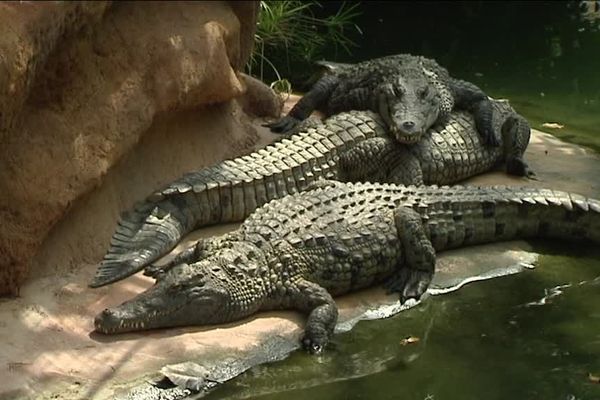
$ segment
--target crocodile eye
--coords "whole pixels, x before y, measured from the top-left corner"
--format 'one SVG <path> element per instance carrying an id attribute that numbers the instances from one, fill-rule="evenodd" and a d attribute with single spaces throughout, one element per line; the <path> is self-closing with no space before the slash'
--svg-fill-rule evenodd
<path id="1" fill-rule="evenodd" d="M 423 99 L 426 98 L 429 93 L 429 87 L 427 86 L 424 87 L 419 89 L 417 93 L 419 97 L 419 98 Z"/>

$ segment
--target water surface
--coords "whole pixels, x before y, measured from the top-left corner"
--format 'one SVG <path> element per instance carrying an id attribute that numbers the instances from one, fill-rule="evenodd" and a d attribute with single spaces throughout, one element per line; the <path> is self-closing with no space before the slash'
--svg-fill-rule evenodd
<path id="1" fill-rule="evenodd" d="M 299 351 L 280 362 L 256 367 L 213 392 L 207 399 L 227 398 L 293 399 L 412 399 L 416 400 L 519 399 L 600 400 L 600 384 L 591 381 L 600 371 L 600 251 L 582 248 L 575 251 L 566 246 L 538 244 L 536 250 L 550 255 L 542 256 L 537 270 L 468 286 L 453 294 L 431 297 L 420 305 L 386 320 L 360 322 L 352 331 L 337 335 L 329 352 L 321 357 L 312 357 Z M 406 337 L 419 338 L 418 342 L 406 345 Z"/>

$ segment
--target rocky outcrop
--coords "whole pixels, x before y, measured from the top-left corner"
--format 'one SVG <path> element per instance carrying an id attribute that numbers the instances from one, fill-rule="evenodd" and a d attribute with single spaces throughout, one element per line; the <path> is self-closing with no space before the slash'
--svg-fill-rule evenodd
<path id="1" fill-rule="evenodd" d="M 124 174 L 146 166 L 128 164 L 127 157 L 151 165 L 151 178 L 135 183 L 122 178 L 123 185 L 114 187 L 111 202 L 105 208 L 117 214 L 160 184 L 218 158 L 235 155 L 253 148 L 258 136 L 248 131 L 239 104 L 229 101 L 245 93 L 245 85 L 236 71 L 243 67 L 251 51 L 257 8 L 257 2 L 157 2 L 141 4 L 134 2 L 19 2 L 0 5 L 0 67 L 4 70 L 0 78 L 1 134 L 0 163 L 0 294 L 16 294 L 32 262 L 38 268 L 56 268 L 48 264 L 52 258 L 43 244 L 53 226 L 82 201 L 84 195 L 105 182 L 108 171 L 125 162 L 129 168 Z M 86 248 L 82 240 L 95 243 L 106 239 L 91 229 L 92 238 L 72 239 L 70 256 L 58 258 L 75 266 L 84 254 L 89 259 L 102 255 L 98 245 Z M 194 157 L 193 151 L 214 140 L 216 134 L 226 145 L 207 149 L 208 158 Z M 150 160 L 135 156 L 136 151 L 156 155 Z M 149 131 L 160 137 L 143 141 Z M 141 146 L 156 146 L 155 150 L 139 150 Z M 175 155 L 184 148 L 187 158 Z M 224 126 L 218 123 L 231 119 Z"/>
<path id="2" fill-rule="evenodd" d="M 0 55 L 0 72 L 0 94 L 0 108 L 2 112 L 0 116 L 0 133 L 2 138 L 9 131 L 28 97 L 35 79 L 44 67 L 47 60 L 56 49 L 59 43 L 69 39 L 83 29 L 91 27 L 98 23 L 107 9 L 110 2 L 104 1 L 95 2 L 45 2 L 41 3 L 23 2 L 4 2 L 0 4 Z"/>

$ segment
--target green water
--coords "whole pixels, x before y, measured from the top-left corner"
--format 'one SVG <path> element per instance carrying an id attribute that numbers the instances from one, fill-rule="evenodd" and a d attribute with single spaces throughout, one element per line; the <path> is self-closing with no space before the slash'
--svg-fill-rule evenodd
<path id="1" fill-rule="evenodd" d="M 577 250 L 578 258 L 573 257 L 574 250 L 564 246 L 540 244 L 535 249 L 544 255 L 537 270 L 472 285 L 452 294 L 430 298 L 417 307 L 385 320 L 360 322 L 351 332 L 336 335 L 333 346 L 323 357 L 312 357 L 300 351 L 294 353 L 284 361 L 256 367 L 213 392 L 206 399 L 234 398 L 292 399 L 372 399 L 457 400 L 478 399 L 585 400 L 600 399 L 600 384 L 591 382 L 589 375 L 600 376 L 600 251 L 581 248 Z M 550 288 L 571 284 L 543 305 L 531 305 L 547 295 Z M 409 336 L 420 338 L 417 343 L 403 344 L 402 339 Z"/>
<path id="2" fill-rule="evenodd" d="M 336 336 L 333 345 L 323 357 L 312 357 L 297 351 L 284 361 L 254 368 L 211 393 L 207 398 L 312 399 L 506 400 L 600 400 L 600 384 L 592 382 L 589 375 L 600 376 L 600 251 L 577 247 L 538 244 L 536 248 L 543 255 L 538 270 L 469 286 L 453 294 L 431 298 L 416 308 L 386 320 L 361 322 L 352 331 Z M 576 2 L 362 2 L 362 16 L 356 21 L 364 33 L 353 37 L 359 45 L 350 56 L 331 48 L 324 58 L 341 62 L 354 62 L 383 55 L 409 52 L 435 58 L 455 76 L 474 82 L 492 96 L 509 99 L 517 110 L 529 119 L 531 125 L 569 141 L 600 149 L 600 19 L 587 20 Z M 544 305 L 527 305 L 541 299 L 555 286 L 572 284 Z M 289 70 L 293 83 L 299 88 L 306 67 Z M 328 15 L 338 9 L 340 1 L 323 3 L 322 15 Z M 554 130 L 541 127 L 546 121 L 564 125 L 564 129 Z M 403 346 L 402 339 L 409 336 L 419 337 L 418 343 Z"/>

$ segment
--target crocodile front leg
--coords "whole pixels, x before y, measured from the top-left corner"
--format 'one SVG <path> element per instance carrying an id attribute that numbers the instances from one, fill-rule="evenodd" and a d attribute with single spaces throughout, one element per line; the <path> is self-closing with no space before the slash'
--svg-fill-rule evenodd
<path id="1" fill-rule="evenodd" d="M 295 129 L 299 123 L 309 117 L 312 112 L 323 107 L 338 83 L 338 78 L 332 74 L 327 74 L 317 81 L 310 91 L 301 98 L 286 116 L 275 122 L 264 125 L 270 128 L 272 132 L 279 133 L 287 133 Z"/>
<path id="2" fill-rule="evenodd" d="M 395 223 L 404 256 L 404 261 L 399 270 L 383 285 L 389 293 L 396 292 L 400 293 L 400 298 L 403 303 L 409 298 L 413 298 L 418 300 L 427 289 L 432 279 L 435 268 L 435 251 L 423 225 L 420 215 L 415 211 L 409 208 L 403 207 L 395 211 L 394 216 Z"/>
<path id="3" fill-rule="evenodd" d="M 302 342 L 304 348 L 312 354 L 316 354 L 321 353 L 329 341 L 333 333 L 338 316 L 338 309 L 333 299 L 327 290 L 317 284 L 301 278 L 290 285 L 287 289 L 286 296 L 290 296 L 291 306 L 296 309 L 304 313 L 308 313 L 308 318 Z"/>
<path id="4" fill-rule="evenodd" d="M 504 150 L 506 161 L 506 170 L 508 174 L 519 176 L 533 177 L 535 174 L 529 168 L 527 164 L 523 159 L 523 155 L 529 142 L 530 136 L 530 127 L 527 121 L 522 117 L 518 115 L 507 117 L 501 128 L 504 146 Z"/>
<path id="5" fill-rule="evenodd" d="M 493 106 L 487 95 L 479 88 L 472 83 L 457 79 L 451 79 L 450 83 L 450 87 L 455 100 L 455 106 L 469 111 L 474 114 L 475 124 L 479 133 L 486 144 L 495 147 L 501 145 L 493 127 Z"/>
<path id="6" fill-rule="evenodd" d="M 373 91 L 366 87 L 357 87 L 359 88 L 354 88 L 348 91 L 344 91 L 337 96 L 329 99 L 327 103 L 326 114 L 331 115 L 337 114 L 349 110 L 370 110 L 376 112 L 379 110 L 373 109 L 373 102 L 371 98 Z"/>

